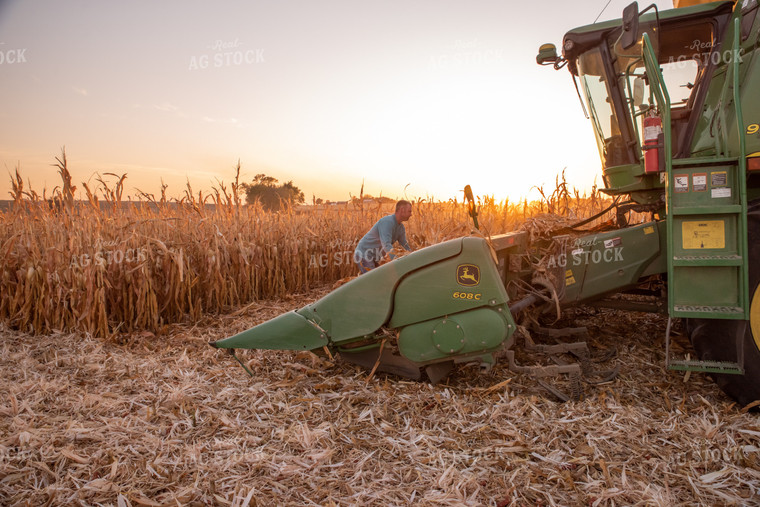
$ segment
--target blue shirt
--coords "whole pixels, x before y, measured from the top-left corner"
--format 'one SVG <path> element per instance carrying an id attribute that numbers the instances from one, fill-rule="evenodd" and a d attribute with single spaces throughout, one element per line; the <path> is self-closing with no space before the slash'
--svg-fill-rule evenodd
<path id="1" fill-rule="evenodd" d="M 378 261 L 387 253 L 391 252 L 396 241 L 406 250 L 411 250 L 406 237 L 404 224 L 396 222 L 395 213 L 384 217 L 377 221 L 359 242 L 354 253 L 354 258 L 359 259 L 363 258 L 369 261 L 373 260 Z"/>

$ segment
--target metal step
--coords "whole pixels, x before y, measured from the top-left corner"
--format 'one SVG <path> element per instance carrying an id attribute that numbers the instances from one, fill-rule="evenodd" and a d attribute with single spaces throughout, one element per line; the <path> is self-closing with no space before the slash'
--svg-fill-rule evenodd
<path id="1" fill-rule="evenodd" d="M 668 367 L 669 370 L 678 371 L 709 372 L 710 373 L 735 374 L 741 375 L 745 374 L 742 368 L 738 363 L 732 362 L 707 361 L 691 360 L 670 360 Z"/>
<path id="2" fill-rule="evenodd" d="M 674 306 L 670 313 L 672 317 L 691 318 L 722 318 L 736 320 L 740 320 L 744 319 L 744 309 L 736 306 L 711 306 L 691 305 L 679 304 Z"/>
<path id="3" fill-rule="evenodd" d="M 743 262 L 742 256 L 734 254 L 722 255 L 718 254 L 714 255 L 705 254 L 703 255 L 681 255 L 673 257 L 673 264 L 675 267 L 688 266 L 693 266 L 697 267 L 702 266 L 741 266 Z"/>
<path id="4" fill-rule="evenodd" d="M 730 306 L 708 306 L 686 305 L 675 305 L 673 310 L 680 312 L 700 314 L 709 313 L 735 314 L 739 314 L 743 315 L 744 310 L 740 307 Z"/>
<path id="5" fill-rule="evenodd" d="M 698 205 L 676 206 L 671 207 L 674 215 L 703 215 L 707 214 L 711 215 L 720 214 L 737 214 L 743 212 L 741 204 L 728 204 L 724 205 Z"/>
<path id="6" fill-rule="evenodd" d="M 669 316 L 666 330 L 666 341 L 665 345 L 666 351 L 666 369 L 673 371 L 683 371 L 702 372 L 722 374 L 727 374 L 744 375 L 744 336 L 746 328 L 737 335 L 736 348 L 736 362 L 726 361 L 695 360 L 683 359 L 671 359 L 671 333 L 673 316 Z"/>
<path id="7" fill-rule="evenodd" d="M 672 167 L 688 167 L 715 166 L 728 166 L 735 165 L 739 162 L 737 157 L 690 157 L 692 158 L 678 159 L 672 159 Z"/>
<path id="8" fill-rule="evenodd" d="M 670 185 L 667 190 L 668 212 L 667 218 L 668 280 L 668 295 L 670 315 L 674 317 L 728 319 L 748 319 L 748 285 L 746 210 L 746 187 L 742 160 L 723 158 L 719 159 L 693 159 L 673 165 L 668 172 L 668 181 L 675 181 L 674 172 L 682 180 L 680 190 L 676 192 Z M 728 196 L 716 198 L 712 190 L 728 189 Z M 697 177 L 700 183 L 697 189 Z"/>

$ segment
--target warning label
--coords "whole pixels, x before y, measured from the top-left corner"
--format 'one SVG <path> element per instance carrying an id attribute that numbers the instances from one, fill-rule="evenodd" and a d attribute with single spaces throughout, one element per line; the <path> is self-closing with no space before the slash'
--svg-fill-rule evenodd
<path id="1" fill-rule="evenodd" d="M 706 173 L 694 173 L 692 176 L 692 190 L 695 192 L 702 192 L 707 190 L 707 177 Z"/>
<path id="2" fill-rule="evenodd" d="M 720 188 L 713 188 L 711 191 L 711 197 L 714 198 L 720 198 L 731 197 L 731 188 L 727 187 L 722 187 Z"/>
<path id="3" fill-rule="evenodd" d="M 725 248 L 725 222 L 722 220 L 711 220 L 709 221 L 687 221 L 682 223 L 682 241 L 684 249 L 721 249 Z"/>
<path id="4" fill-rule="evenodd" d="M 689 191 L 689 176 L 685 174 L 686 175 L 674 175 L 674 191 L 677 193 L 684 193 Z"/>
<path id="5" fill-rule="evenodd" d="M 727 171 L 720 171 L 718 172 L 711 172 L 711 187 L 715 188 L 716 187 L 723 187 L 727 186 Z"/>

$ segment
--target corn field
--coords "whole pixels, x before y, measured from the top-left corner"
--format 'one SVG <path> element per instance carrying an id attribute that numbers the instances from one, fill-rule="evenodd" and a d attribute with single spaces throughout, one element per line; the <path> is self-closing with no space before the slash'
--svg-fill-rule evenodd
<path id="1" fill-rule="evenodd" d="M 195 193 L 189 184 L 180 198 L 168 198 L 163 184 L 160 197 L 141 192 L 141 201 L 122 201 L 126 175 L 99 175 L 95 189 L 83 183 L 84 195 L 78 197 L 64 153 L 56 160 L 62 183 L 49 198 L 25 187 L 19 170 L 12 179 L 12 208 L 0 212 L 0 253 L 4 259 L 0 276 L 0 320 L 11 328 L 38 334 L 54 331 L 82 331 L 101 338 L 138 330 L 158 331 L 170 323 L 196 321 L 204 314 L 221 312 L 255 301 L 295 293 L 357 274 L 351 255 L 359 240 L 380 216 L 393 212 L 392 207 L 378 205 L 305 206 L 267 213 L 259 204 L 243 204 L 240 199 L 239 166 L 230 189 L 221 182 L 209 194 Z M 541 201 L 498 202 L 488 197 L 478 198 L 480 231 L 491 235 L 514 230 L 521 221 L 545 212 L 581 218 L 599 211 L 610 202 L 593 190 L 589 197 L 569 190 L 563 175 L 551 192 L 540 189 Z M 453 200 L 438 203 L 420 198 L 413 202 L 414 213 L 406 228 L 411 246 L 417 249 L 471 233 L 472 223 L 464 203 Z"/>

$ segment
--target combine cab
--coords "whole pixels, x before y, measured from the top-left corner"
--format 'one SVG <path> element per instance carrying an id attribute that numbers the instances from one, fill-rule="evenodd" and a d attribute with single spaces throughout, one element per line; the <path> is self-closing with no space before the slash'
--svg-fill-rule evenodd
<path id="1" fill-rule="evenodd" d="M 659 12 L 654 5 L 640 13 L 636 2 L 625 9 L 622 19 L 577 28 L 565 34 L 560 55 L 552 44 L 540 46 L 537 63 L 568 69 L 593 126 L 603 170 L 606 193 L 614 197 L 618 225 L 603 232 L 583 233 L 571 226 L 531 245 L 527 233 L 517 232 L 492 238 L 466 237 L 431 246 L 380 267 L 348 283 L 317 302 L 211 345 L 221 348 L 328 350 L 361 365 L 418 379 L 425 375 L 434 382 L 444 377 L 457 362 L 476 362 L 488 370 L 496 355 L 505 355 L 512 370 L 539 376 L 566 374 L 577 380 L 582 375 L 608 378 L 616 372 L 593 372 L 584 342 L 547 346 L 535 345 L 526 337 L 526 349 L 552 354 L 574 353 L 580 363 L 521 367 L 514 358 L 515 314 L 533 309 L 592 303 L 622 309 L 667 312 L 666 360 L 668 369 L 711 372 L 724 391 L 744 405 L 760 398 L 760 63 L 757 54 L 759 25 L 758 0 L 695 5 Z M 671 322 L 683 318 L 699 360 L 672 357 L 670 346 Z M 651 215 L 651 222 L 630 226 L 625 220 L 628 210 Z M 613 297 L 627 292 L 645 295 L 643 301 Z"/>

